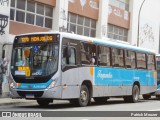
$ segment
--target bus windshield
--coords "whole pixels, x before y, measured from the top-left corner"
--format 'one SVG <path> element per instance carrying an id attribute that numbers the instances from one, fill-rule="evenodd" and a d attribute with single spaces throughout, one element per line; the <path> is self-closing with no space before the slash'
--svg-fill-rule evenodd
<path id="1" fill-rule="evenodd" d="M 46 76 L 52 74 L 56 72 L 58 68 L 58 51 L 59 47 L 58 44 L 54 43 L 49 43 L 45 42 L 47 43 L 25 45 L 24 43 L 21 47 L 21 45 L 19 45 L 13 48 L 12 60 L 11 67 L 11 73 L 16 76 L 23 76 L 27 77 L 34 76 Z"/>

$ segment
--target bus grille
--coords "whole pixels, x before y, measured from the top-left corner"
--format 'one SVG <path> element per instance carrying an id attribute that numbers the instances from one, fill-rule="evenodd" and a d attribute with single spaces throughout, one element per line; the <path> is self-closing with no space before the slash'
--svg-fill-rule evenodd
<path id="1" fill-rule="evenodd" d="M 44 92 L 42 91 L 18 91 L 16 92 L 20 95 L 18 96 L 25 97 L 26 97 L 27 94 L 31 94 L 34 95 L 35 98 L 40 97 L 42 96 Z"/>

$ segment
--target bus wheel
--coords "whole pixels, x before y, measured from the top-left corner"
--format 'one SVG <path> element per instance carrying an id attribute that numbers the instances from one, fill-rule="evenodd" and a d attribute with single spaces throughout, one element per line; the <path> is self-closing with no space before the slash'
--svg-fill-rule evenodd
<path id="1" fill-rule="evenodd" d="M 51 101 L 52 100 L 37 100 L 37 104 L 38 102 L 39 106 L 44 106 L 42 107 L 48 106 Z"/>
<path id="2" fill-rule="evenodd" d="M 126 101 L 133 103 L 134 103 L 138 102 L 139 98 L 139 95 L 140 91 L 138 85 L 134 85 L 132 89 L 132 95 L 130 97 L 129 95 L 127 99 L 129 99 Z"/>
<path id="3" fill-rule="evenodd" d="M 72 104 L 76 104 L 77 102 L 77 100 L 75 99 L 71 99 L 68 101 Z"/>
<path id="4" fill-rule="evenodd" d="M 147 100 L 151 98 L 151 95 L 143 95 L 143 97 L 146 101 Z"/>
<path id="5" fill-rule="evenodd" d="M 95 97 L 94 100 L 97 104 L 98 103 L 103 104 L 107 102 L 108 98 L 109 97 Z"/>
<path id="6" fill-rule="evenodd" d="M 79 106 L 83 107 L 87 106 L 90 101 L 89 91 L 86 85 L 82 85 L 81 87 L 80 94 L 80 99 L 79 97 L 78 102 Z"/>
<path id="7" fill-rule="evenodd" d="M 123 99 L 124 97 L 124 102 L 129 103 L 130 102 L 129 99 L 130 101 L 130 96 L 124 96 Z"/>
<path id="8" fill-rule="evenodd" d="M 156 95 L 156 98 L 160 100 L 160 95 Z"/>

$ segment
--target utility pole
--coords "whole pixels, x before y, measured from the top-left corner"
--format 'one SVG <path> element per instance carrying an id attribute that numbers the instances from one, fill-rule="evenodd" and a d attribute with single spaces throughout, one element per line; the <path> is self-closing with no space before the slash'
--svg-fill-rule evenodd
<path id="1" fill-rule="evenodd" d="M 141 10 L 143 5 L 146 0 L 143 0 L 143 1 L 140 7 L 138 15 L 138 27 L 137 40 L 137 48 L 139 45 L 139 37 L 140 39 L 139 35 L 140 29 L 139 31 L 140 23 L 140 16 Z"/>

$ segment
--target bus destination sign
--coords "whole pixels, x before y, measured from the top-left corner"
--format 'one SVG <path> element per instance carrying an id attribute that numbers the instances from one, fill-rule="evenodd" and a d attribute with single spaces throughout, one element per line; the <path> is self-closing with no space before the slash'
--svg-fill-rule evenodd
<path id="1" fill-rule="evenodd" d="M 47 35 L 41 36 L 43 35 L 39 36 L 27 36 L 19 37 L 17 42 L 20 43 L 33 43 L 46 42 L 52 42 L 54 38 L 53 37 L 52 35 Z"/>

